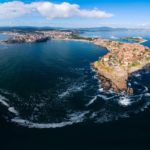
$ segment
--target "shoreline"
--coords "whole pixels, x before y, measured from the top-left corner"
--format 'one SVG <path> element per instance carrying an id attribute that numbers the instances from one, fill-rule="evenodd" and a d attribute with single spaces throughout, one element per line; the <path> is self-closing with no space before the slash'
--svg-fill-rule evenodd
<path id="1" fill-rule="evenodd" d="M 80 42 L 93 43 L 94 45 L 93 41 L 86 40 L 78 39 L 50 39 L 52 40 L 56 40 L 67 41 L 71 41 Z"/>
<path id="2" fill-rule="evenodd" d="M 144 46 L 140 44 L 120 43 L 122 42 L 113 41 L 105 39 L 98 39 L 93 42 L 97 45 L 101 46 L 106 48 L 109 52 L 100 59 L 92 64 L 92 66 L 100 77 L 103 76 L 108 80 L 110 81 L 109 85 L 107 80 L 106 85 L 104 82 L 105 89 L 109 88 L 113 88 L 115 92 L 121 92 L 123 91 L 128 94 L 133 94 L 133 89 L 127 85 L 128 78 L 135 72 L 142 70 L 144 67 L 149 65 L 150 63 L 150 51 L 149 47 Z"/>
<path id="3" fill-rule="evenodd" d="M 0 34 L 5 35 L 11 36 L 13 37 L 9 37 L 5 39 L 1 39 L 0 42 L 3 43 L 33 43 L 40 42 L 41 39 L 48 39 L 43 41 L 44 42 L 46 42 L 48 40 L 62 40 L 71 41 L 88 42 L 92 42 L 93 40 L 93 38 L 89 38 L 83 37 L 79 35 L 72 32 L 57 31 L 57 30 L 55 31 L 43 31 L 37 32 L 39 31 L 31 32 L 1 32 Z"/>

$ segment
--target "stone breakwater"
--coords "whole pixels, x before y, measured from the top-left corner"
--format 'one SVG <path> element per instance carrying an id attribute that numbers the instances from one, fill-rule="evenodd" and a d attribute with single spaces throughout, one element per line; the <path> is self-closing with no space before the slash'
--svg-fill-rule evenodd
<path id="1" fill-rule="evenodd" d="M 101 79 L 103 88 L 107 90 L 108 89 L 113 88 L 115 92 L 121 92 L 123 91 L 128 94 L 132 94 L 133 93 L 133 89 L 127 85 L 128 77 L 133 73 L 144 68 L 146 65 L 150 64 L 150 48 L 139 44 L 121 43 L 122 42 L 113 41 L 105 39 L 96 39 L 92 41 L 94 44 L 107 48 L 109 52 L 97 61 L 92 64 L 93 68 L 96 70 L 99 75 Z"/>

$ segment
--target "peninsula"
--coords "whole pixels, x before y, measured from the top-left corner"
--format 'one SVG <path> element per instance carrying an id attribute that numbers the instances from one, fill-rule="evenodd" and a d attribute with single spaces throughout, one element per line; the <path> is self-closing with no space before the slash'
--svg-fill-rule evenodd
<path id="1" fill-rule="evenodd" d="M 147 40 L 141 37 L 127 37 L 123 38 L 120 38 L 120 40 L 123 40 L 131 42 L 139 43 L 143 43 L 147 41 Z"/>
<path id="2" fill-rule="evenodd" d="M 127 94 L 131 94 L 133 93 L 133 89 L 130 87 L 128 87 L 127 82 L 129 76 L 133 73 L 139 70 L 140 70 L 147 65 L 150 64 L 150 50 L 149 48 L 139 44 L 121 43 L 122 42 L 113 41 L 105 39 L 95 39 L 93 42 L 97 45 L 107 48 L 107 49 L 109 52 L 100 59 L 92 64 L 93 68 L 96 70 L 100 77 L 101 78 L 103 87 L 107 90 L 108 89 L 112 88 L 115 90 L 113 91 L 119 92 L 123 91 L 127 93 Z"/>

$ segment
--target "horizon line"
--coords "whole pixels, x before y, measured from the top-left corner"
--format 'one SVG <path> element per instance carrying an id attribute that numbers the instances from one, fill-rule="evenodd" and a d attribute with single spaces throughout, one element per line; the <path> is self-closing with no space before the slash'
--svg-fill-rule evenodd
<path id="1" fill-rule="evenodd" d="M 100 26 L 86 27 L 65 27 L 61 26 L 63 27 L 59 26 L 25 26 L 21 25 L 17 26 L 18 25 L 14 26 L 16 25 L 12 26 L 0 26 L 0 28 L 20 28 L 18 27 L 23 28 L 57 28 L 72 29 L 81 29 L 90 28 L 88 29 L 95 28 L 105 28 L 120 29 L 150 29 L 150 27 L 120 27 L 106 26 Z"/>

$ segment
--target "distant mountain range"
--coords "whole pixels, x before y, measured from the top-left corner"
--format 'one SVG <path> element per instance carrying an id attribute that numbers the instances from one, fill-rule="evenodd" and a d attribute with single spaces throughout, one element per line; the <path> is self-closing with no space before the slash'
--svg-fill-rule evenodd
<path id="1" fill-rule="evenodd" d="M 120 31 L 125 30 L 140 30 L 138 29 L 123 28 L 119 28 L 105 27 L 100 27 L 84 28 L 71 28 L 55 27 L 42 27 L 26 26 L 18 26 L 14 27 L 0 27 L 0 31 L 16 31 L 14 30 L 21 31 L 29 31 L 44 30 L 58 30 L 69 31 L 80 32 L 84 32 L 88 31 L 92 32 L 103 31 L 115 31 L 122 30 Z"/>
<path id="2" fill-rule="evenodd" d="M 129 30 L 126 28 L 119 28 L 105 27 L 95 27 L 91 28 L 78 28 L 77 30 L 85 31 L 89 31 L 89 30 L 94 32 L 97 31 L 106 31 L 119 30 Z"/>
<path id="3" fill-rule="evenodd" d="M 17 31 L 21 30 L 22 32 L 22 30 L 26 31 L 30 31 L 43 30 L 60 30 L 64 28 L 50 27 L 41 27 L 27 26 L 21 26 L 9 27 L 5 26 L 7 27 L 0 27 L 0 31 L 8 31 L 17 30 Z"/>

